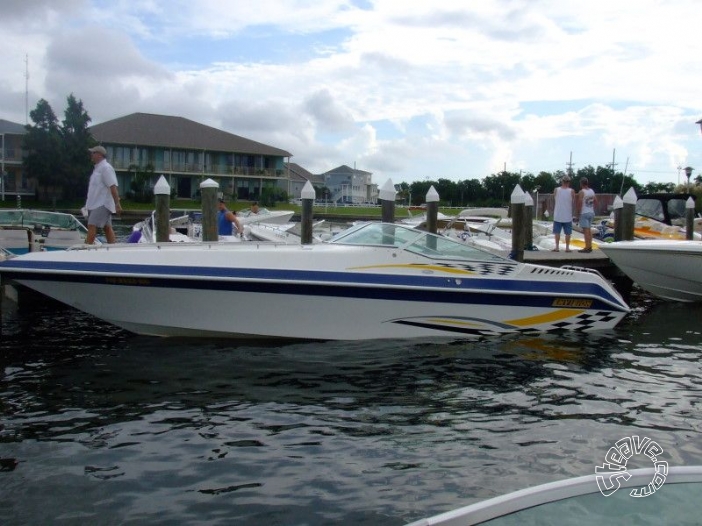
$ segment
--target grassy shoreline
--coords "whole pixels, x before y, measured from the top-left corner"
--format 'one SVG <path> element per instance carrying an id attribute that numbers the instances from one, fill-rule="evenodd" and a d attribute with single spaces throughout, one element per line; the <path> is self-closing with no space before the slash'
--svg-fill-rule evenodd
<path id="1" fill-rule="evenodd" d="M 352 206 L 313 206 L 314 215 L 323 215 L 329 217 L 352 218 L 363 217 L 382 218 L 382 209 L 379 205 L 374 207 Z M 80 215 L 80 210 L 84 202 L 73 202 L 59 201 L 54 205 L 46 203 L 39 203 L 33 200 L 23 200 L 21 207 L 27 209 L 53 211 L 70 213 L 76 215 Z M 124 215 L 141 217 L 149 215 L 155 208 L 154 203 L 139 203 L 126 200 L 121 200 Z M 172 211 L 201 211 L 200 203 L 190 200 L 182 199 L 171 200 L 170 207 Z M 266 206 L 270 210 L 293 210 L 298 217 L 301 212 L 301 205 L 286 203 L 279 203 L 273 206 Z M 254 201 L 238 201 L 229 204 L 229 208 L 236 211 L 248 209 Z M 6 198 L 5 202 L 0 200 L 0 209 L 14 209 L 18 207 L 15 200 Z M 396 207 L 395 214 L 396 218 L 410 217 L 406 207 Z M 453 208 L 441 208 L 440 212 L 450 215 L 454 215 L 464 207 L 455 207 Z M 421 215 L 422 211 L 412 210 L 411 215 Z"/>

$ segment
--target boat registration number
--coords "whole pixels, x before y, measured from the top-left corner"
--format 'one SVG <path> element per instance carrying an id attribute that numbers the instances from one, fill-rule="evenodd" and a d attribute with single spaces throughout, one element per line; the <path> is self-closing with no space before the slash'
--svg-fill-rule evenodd
<path id="1" fill-rule="evenodd" d="M 590 308 L 594 302 L 592 300 L 582 299 L 576 299 L 558 298 L 553 301 L 553 306 L 556 307 L 584 308 Z"/>

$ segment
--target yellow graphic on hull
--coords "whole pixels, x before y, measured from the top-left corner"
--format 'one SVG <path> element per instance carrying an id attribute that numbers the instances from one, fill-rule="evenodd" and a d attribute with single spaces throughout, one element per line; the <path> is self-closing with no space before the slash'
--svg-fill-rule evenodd
<path id="1" fill-rule="evenodd" d="M 560 309 L 555 311 L 540 315 L 513 320 L 507 320 L 503 323 L 521 327 L 551 323 L 567 319 L 578 315 L 585 311 L 582 310 Z"/>
<path id="2" fill-rule="evenodd" d="M 349 270 L 363 270 L 385 268 L 401 268 L 424 271 L 425 270 L 447 273 L 466 275 L 475 275 L 475 272 L 464 269 L 439 265 L 429 265 L 407 264 L 385 264 L 381 265 L 375 265 L 356 267 L 350 267 Z"/>

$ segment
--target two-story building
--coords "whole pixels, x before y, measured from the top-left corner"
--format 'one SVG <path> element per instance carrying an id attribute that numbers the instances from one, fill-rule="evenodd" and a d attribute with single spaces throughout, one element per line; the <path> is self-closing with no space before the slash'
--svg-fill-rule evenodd
<path id="1" fill-rule="evenodd" d="M 298 164 L 296 163 L 286 163 L 286 172 L 289 178 L 287 192 L 291 199 L 300 199 L 302 190 L 307 182 L 317 189 L 319 189 L 325 186 L 324 176 L 317 174 L 313 174 Z M 316 199 L 324 199 L 323 195 L 317 195 Z"/>
<path id="2" fill-rule="evenodd" d="M 376 203 L 378 198 L 378 185 L 372 183 L 372 173 L 343 165 L 321 174 L 323 176 L 325 186 L 331 191 L 330 201 L 336 204 L 361 204 Z"/>
<path id="3" fill-rule="evenodd" d="M 22 146 L 26 130 L 24 125 L 0 119 L 0 199 L 4 201 L 10 197 L 15 198 L 25 196 L 35 196 L 36 182 L 29 179 L 23 172 L 23 162 L 24 152 Z"/>
<path id="4" fill-rule="evenodd" d="M 253 200 L 259 198 L 264 188 L 277 186 L 287 191 L 287 175 L 285 169 L 285 159 L 292 157 L 289 152 L 180 117 L 140 113 L 135 113 L 90 127 L 89 131 L 94 138 L 107 149 L 109 159 L 117 174 L 122 193 L 126 190 L 138 170 L 142 170 L 149 166 L 153 168 L 156 180 L 163 174 L 180 199 L 196 197 L 201 182 L 208 178 L 217 181 L 224 195 Z"/>
<path id="5" fill-rule="evenodd" d="M 313 174 L 296 163 L 291 163 L 289 152 L 180 117 L 141 113 L 135 113 L 89 127 L 88 132 L 108 151 L 108 159 L 116 171 L 121 195 L 126 195 L 139 172 L 144 172 L 148 166 L 153 169 L 153 180 L 146 182 L 152 187 L 162 174 L 179 198 L 193 198 L 198 195 L 200 182 L 210 178 L 219 183 L 220 189 L 225 196 L 246 200 L 258 200 L 266 187 L 277 187 L 286 192 L 291 199 L 299 199 L 305 183 L 309 181 L 315 188 L 326 188 L 326 195 L 317 195 L 317 199 L 337 204 L 353 204 L 376 203 L 378 198 L 378 186 L 372 183 L 372 173 L 343 165 L 321 174 Z M 36 182 L 23 173 L 23 138 L 26 130 L 23 125 L 0 119 L 0 137 L 2 141 L 0 194 L 4 196 L 35 196 Z"/>

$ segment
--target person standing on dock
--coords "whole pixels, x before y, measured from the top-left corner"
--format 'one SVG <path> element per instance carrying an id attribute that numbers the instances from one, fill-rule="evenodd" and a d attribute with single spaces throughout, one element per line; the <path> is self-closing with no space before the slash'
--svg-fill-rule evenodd
<path id="1" fill-rule="evenodd" d="M 243 237 L 243 230 L 239 221 L 235 213 L 227 209 L 224 199 L 220 198 L 219 201 L 219 210 L 217 218 L 218 231 L 218 235 L 223 236 L 239 235 Z M 235 227 L 237 231 L 233 231 Z"/>
<path id="2" fill-rule="evenodd" d="M 559 247 L 561 231 L 563 231 L 565 238 L 566 252 L 571 252 L 570 247 L 570 242 L 572 233 L 573 211 L 573 205 L 575 197 L 575 192 L 570 186 L 571 178 L 566 174 L 561 180 L 561 186 L 556 188 L 554 191 L 553 232 L 555 236 L 555 245 L 554 252 L 559 252 Z"/>
<path id="3" fill-rule="evenodd" d="M 88 232 L 85 240 L 85 244 L 94 244 L 98 228 L 103 228 L 108 244 L 114 244 L 116 239 L 112 224 L 112 214 L 118 213 L 122 211 L 118 189 L 118 184 L 114 168 L 106 160 L 107 152 L 103 146 L 96 146 L 89 149 L 91 160 L 95 166 L 90 178 L 85 207 L 87 211 L 87 222 Z"/>
<path id="4" fill-rule="evenodd" d="M 577 202 L 576 209 L 578 220 L 578 225 L 582 228 L 585 240 L 585 247 L 578 252 L 588 253 L 592 252 L 592 231 L 591 229 L 595 214 L 595 207 L 596 199 L 595 192 L 589 186 L 589 180 L 585 177 L 581 177 L 580 182 L 581 189 L 577 195 Z"/>

